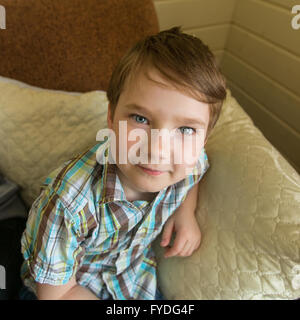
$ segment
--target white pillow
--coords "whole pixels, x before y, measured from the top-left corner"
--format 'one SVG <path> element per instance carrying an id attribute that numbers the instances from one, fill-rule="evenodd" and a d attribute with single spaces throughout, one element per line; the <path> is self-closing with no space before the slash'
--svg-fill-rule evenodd
<path id="1" fill-rule="evenodd" d="M 163 248 L 159 246 L 160 235 L 154 244 L 158 262 L 158 277 L 163 295 L 168 299 L 214 300 L 223 299 L 300 299 L 300 176 L 278 151 L 274 148 L 253 123 L 251 119 L 229 92 L 216 126 L 206 145 L 210 168 L 200 182 L 196 216 L 202 233 L 202 244 L 190 257 L 179 257 L 163 258 Z"/>
<path id="2" fill-rule="evenodd" d="M 94 91 L 86 93 L 68 92 L 39 88 L 8 78 L 0 77 L 0 169 L 3 174 L 21 187 L 21 196 L 29 207 L 39 194 L 41 185 L 50 172 L 72 157 L 97 143 L 96 134 L 99 129 L 106 127 L 107 104 L 106 91 Z"/>

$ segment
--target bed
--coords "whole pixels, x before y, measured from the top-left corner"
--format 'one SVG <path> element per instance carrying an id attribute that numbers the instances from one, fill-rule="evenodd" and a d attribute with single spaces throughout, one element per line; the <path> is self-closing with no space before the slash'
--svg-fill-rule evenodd
<path id="1" fill-rule="evenodd" d="M 6 11 L 6 29 L 0 31 L 0 171 L 20 187 L 20 193 L 28 210 L 40 191 L 40 187 L 47 175 L 65 161 L 95 144 L 96 131 L 106 126 L 107 101 L 105 93 L 112 70 L 120 58 L 130 46 L 142 37 L 159 32 L 159 26 L 154 6 L 151 0 L 0 0 Z M 261 133 L 228 89 L 227 96 L 220 118 L 206 146 L 207 153 L 211 167 L 200 183 L 196 216 L 202 230 L 202 244 L 191 257 L 175 257 L 164 259 L 159 237 L 155 240 L 154 247 L 158 263 L 158 279 L 163 295 L 168 299 L 194 299 L 198 300 L 219 299 L 296 299 L 300 297 L 300 176 Z M 16 211 L 12 217 L 20 215 Z"/>

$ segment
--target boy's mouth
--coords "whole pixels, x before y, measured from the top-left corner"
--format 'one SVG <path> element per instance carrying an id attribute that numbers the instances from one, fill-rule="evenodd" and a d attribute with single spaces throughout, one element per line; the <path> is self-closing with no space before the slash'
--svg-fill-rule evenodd
<path id="1" fill-rule="evenodd" d="M 164 173 L 166 171 L 151 170 L 153 169 L 142 167 L 144 166 L 136 165 L 143 170 L 145 172 L 151 175 L 159 175 Z"/>

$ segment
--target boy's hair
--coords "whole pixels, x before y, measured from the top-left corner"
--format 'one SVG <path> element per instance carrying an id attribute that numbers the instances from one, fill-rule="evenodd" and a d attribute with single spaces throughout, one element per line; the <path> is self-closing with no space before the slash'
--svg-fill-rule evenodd
<path id="1" fill-rule="evenodd" d="M 181 26 L 177 26 L 168 30 L 162 31 L 155 35 L 151 35 L 137 42 L 121 59 L 113 71 L 109 84 L 107 92 L 107 97 L 111 107 L 111 115 L 112 119 L 121 93 L 126 83 L 131 81 L 138 72 L 143 71 L 146 77 L 150 80 L 155 81 L 149 77 L 147 70 L 153 68 L 159 72 L 159 74 L 178 90 L 185 93 L 197 100 L 209 104 L 210 110 L 210 116 L 206 139 L 214 127 L 219 117 L 224 100 L 226 97 L 226 82 L 218 67 L 214 56 L 208 47 L 198 38 L 188 34 L 184 33 L 180 30 Z"/>

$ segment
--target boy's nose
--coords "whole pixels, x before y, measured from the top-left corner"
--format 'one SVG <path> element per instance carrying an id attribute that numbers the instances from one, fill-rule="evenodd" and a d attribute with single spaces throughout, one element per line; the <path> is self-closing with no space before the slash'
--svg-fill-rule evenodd
<path id="1" fill-rule="evenodd" d="M 153 129 L 150 136 L 148 147 L 148 153 L 150 157 L 149 161 L 151 161 L 151 163 L 160 163 L 169 164 L 171 163 L 172 141 L 171 136 L 168 130 L 166 129 L 159 130 Z"/>

